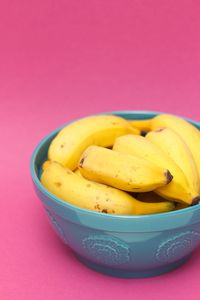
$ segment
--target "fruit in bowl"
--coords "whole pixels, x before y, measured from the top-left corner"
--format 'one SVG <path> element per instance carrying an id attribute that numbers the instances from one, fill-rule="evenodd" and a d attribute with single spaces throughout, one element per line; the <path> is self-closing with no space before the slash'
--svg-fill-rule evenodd
<path id="1" fill-rule="evenodd" d="M 138 121 L 128 121 L 123 118 L 112 115 L 102 115 L 83 118 L 64 127 L 52 141 L 48 150 L 48 160 L 45 165 L 41 179 L 42 184 L 52 193 L 62 199 L 80 207 L 108 213 L 123 214 L 143 214 L 158 213 L 172 210 L 175 206 L 171 201 L 185 203 L 190 205 L 199 201 L 200 183 L 197 164 L 191 148 L 183 138 L 173 128 L 173 124 L 183 120 L 176 117 L 164 115 L 145 121 L 143 129 L 147 130 L 147 121 L 149 131 L 145 137 L 140 136 L 142 123 Z M 153 190 L 164 198 L 158 203 L 144 203 L 139 201 L 125 192 L 148 192 Z M 199 132 L 184 120 L 183 125 L 195 132 Z M 78 168 L 82 177 L 72 172 Z M 171 120 L 175 121 L 171 125 Z M 151 131 L 151 127 L 156 129 Z M 108 147 L 113 149 L 105 149 Z"/>
<path id="2" fill-rule="evenodd" d="M 199 243 L 200 233 L 196 230 L 197 218 L 199 214 L 200 187 L 199 174 L 199 159 L 196 148 L 200 142 L 200 136 L 197 128 L 189 122 L 177 116 L 153 113 L 121 112 L 87 117 L 71 123 L 51 134 L 40 143 L 34 152 L 31 163 L 33 180 L 36 190 L 46 209 L 50 220 L 54 228 L 60 236 L 77 254 L 84 263 L 91 267 L 108 274 L 126 277 L 143 277 L 162 273 L 174 268 L 184 262 L 187 257 Z M 166 252 L 171 244 L 180 249 L 179 253 L 168 259 L 160 257 L 166 247 Z M 188 249 L 183 251 L 182 239 L 185 244 L 185 238 L 188 242 Z M 142 246 L 151 249 L 149 254 L 142 250 Z M 120 254 L 122 250 L 127 248 L 128 254 Z M 187 224 L 190 229 L 182 230 Z M 112 263 L 113 255 L 117 258 Z M 125 260 L 124 255 L 130 257 Z"/>

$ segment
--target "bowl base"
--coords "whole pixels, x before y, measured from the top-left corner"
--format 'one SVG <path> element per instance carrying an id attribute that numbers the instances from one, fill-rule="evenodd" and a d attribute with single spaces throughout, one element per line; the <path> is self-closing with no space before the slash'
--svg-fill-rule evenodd
<path id="1" fill-rule="evenodd" d="M 106 267 L 93 263 L 82 257 L 76 254 L 75 254 L 79 261 L 81 262 L 88 267 L 96 271 L 110 276 L 124 278 L 143 278 L 157 276 L 171 271 L 177 268 L 186 262 L 191 256 L 191 254 L 181 259 L 166 266 L 148 270 L 133 271 L 117 269 L 113 269 Z"/>

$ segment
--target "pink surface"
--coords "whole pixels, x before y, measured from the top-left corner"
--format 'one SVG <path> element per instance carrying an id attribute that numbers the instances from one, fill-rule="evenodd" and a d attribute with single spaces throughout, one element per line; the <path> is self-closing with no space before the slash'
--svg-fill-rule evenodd
<path id="1" fill-rule="evenodd" d="M 141 300 L 168 299 L 195 300 L 200 298 L 199 282 L 200 274 L 200 248 L 188 263 L 175 271 L 156 278 L 123 280 L 104 276 L 88 269 L 76 260 L 70 249 L 63 245 L 51 229 L 41 205 L 33 191 L 29 170 L 29 161 L 33 148 L 41 138 L 53 129 L 75 118 L 93 113 L 120 109 L 165 111 L 180 114 L 200 121 L 199 111 L 200 107 L 200 2 L 188 0 L 154 0 L 92 1 L 36 0 L 32 1 L 8 0 L 0 3 L 0 106 L 1 140 L 1 176 L 0 229 L 0 300 L 74 299 L 134 299 Z"/>

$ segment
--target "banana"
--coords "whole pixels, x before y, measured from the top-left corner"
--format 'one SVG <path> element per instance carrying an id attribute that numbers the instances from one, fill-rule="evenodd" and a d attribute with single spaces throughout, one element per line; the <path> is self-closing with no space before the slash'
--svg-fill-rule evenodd
<path id="1" fill-rule="evenodd" d="M 137 200 L 125 192 L 116 189 L 105 185 L 87 180 L 56 162 L 47 162 L 43 167 L 43 172 L 40 180 L 44 187 L 50 192 L 62 200 L 71 204 L 82 208 L 104 213 L 127 215 L 139 215 L 159 213 L 170 211 L 174 208 L 171 202 L 153 203 L 144 203 Z"/>
<path id="2" fill-rule="evenodd" d="M 178 134 L 179 134 L 184 141 L 188 146 L 191 151 L 198 169 L 199 177 L 200 179 L 200 157 L 199 153 L 200 145 L 200 137 L 199 130 L 187 121 L 177 116 L 168 114 L 160 114 L 152 119 L 151 122 L 151 129 L 154 130 L 164 127 L 166 127 L 172 129 Z"/>
<path id="3" fill-rule="evenodd" d="M 63 128 L 53 140 L 50 145 L 48 152 L 48 159 L 52 161 L 56 161 L 72 170 L 76 169 L 78 161 L 82 152 L 89 146 L 93 144 L 98 145 L 105 147 L 112 146 L 116 137 L 129 133 L 140 134 L 139 130 L 134 128 L 130 125 L 128 121 L 120 117 L 112 115 L 100 115 L 98 116 L 94 116 L 81 119 L 70 124 Z"/>
<path id="4" fill-rule="evenodd" d="M 129 121 L 131 125 L 135 128 L 136 128 L 142 132 L 147 132 L 151 130 L 151 119 L 147 119 L 143 120 L 131 120 Z"/>
<path id="5" fill-rule="evenodd" d="M 196 201 L 195 199 L 196 195 L 191 194 L 190 188 L 189 188 L 187 180 L 184 174 L 175 162 L 158 147 L 155 145 L 148 139 L 141 136 L 125 135 L 116 139 L 112 150 L 140 157 L 156 164 L 162 168 L 167 168 L 173 176 L 173 180 L 167 185 L 159 188 L 154 191 L 161 196 L 169 200 L 174 201 L 186 203 L 189 205 Z"/>
<path id="6" fill-rule="evenodd" d="M 153 191 L 151 192 L 137 193 L 133 193 L 133 197 L 140 201 L 141 201 L 153 204 L 154 203 L 163 203 L 165 206 L 167 202 L 168 204 L 168 200 L 166 203 L 166 199 L 163 198 L 154 192 Z M 170 211 L 175 209 L 175 202 L 169 202 L 171 203 L 171 207 L 169 204 L 168 209 L 170 209 L 165 211 Z M 80 171 L 81 170 L 77 169 L 73 172 L 76 174 L 80 176 L 86 180 L 88 180 L 82 176 Z M 189 206 L 181 203 L 179 203 L 180 204 L 180 208 L 187 207 Z M 176 205 L 179 204 L 177 202 Z M 164 203 L 165 201 L 165 205 Z M 161 204 L 160 206 L 162 206 Z"/>
<path id="7" fill-rule="evenodd" d="M 162 128 L 149 132 L 146 137 L 148 139 L 160 148 L 176 163 L 183 172 L 188 182 L 192 194 L 198 196 L 200 191 L 200 183 L 198 171 L 191 152 L 188 146 L 178 134 L 173 130 L 169 128 Z"/>
<path id="8" fill-rule="evenodd" d="M 134 156 L 116 152 L 112 150 L 97 146 L 89 146 L 83 153 L 80 159 L 79 164 L 79 168 L 81 173 L 85 178 L 112 186 L 122 190 L 134 192 L 141 192 L 150 191 L 167 184 L 171 181 L 173 177 L 167 169 L 159 167 L 151 162 Z"/>
<path id="9" fill-rule="evenodd" d="M 52 162 L 48 160 L 46 161 L 42 164 L 42 171 L 46 170 L 49 166 L 51 163 Z"/>

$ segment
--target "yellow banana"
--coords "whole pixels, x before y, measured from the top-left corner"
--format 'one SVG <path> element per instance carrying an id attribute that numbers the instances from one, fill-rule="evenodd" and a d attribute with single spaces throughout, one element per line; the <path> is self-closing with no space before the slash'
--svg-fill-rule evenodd
<path id="1" fill-rule="evenodd" d="M 64 201 L 76 206 L 87 209 L 105 213 L 127 215 L 139 215 L 166 212 L 172 210 L 173 206 L 171 202 L 153 203 L 144 203 L 137 200 L 125 192 L 116 189 L 105 185 L 87 180 L 56 162 L 48 162 L 44 164 L 41 182 L 48 191 Z"/>
<path id="2" fill-rule="evenodd" d="M 187 121 L 181 118 L 174 115 L 166 114 L 160 114 L 152 119 L 151 122 L 151 129 L 154 130 L 164 127 L 170 128 L 174 130 L 175 132 L 179 134 L 186 144 L 187 144 L 191 151 L 198 169 L 199 176 L 200 178 L 200 157 L 199 153 L 200 145 L 200 137 L 199 130 Z"/>
<path id="3" fill-rule="evenodd" d="M 171 181 L 173 177 L 167 169 L 159 167 L 156 165 L 143 159 L 130 155 L 119 153 L 115 151 L 101 147 L 97 146 L 90 146 L 85 150 L 80 159 L 79 164 L 79 168 L 82 175 L 86 178 L 95 181 L 107 184 L 114 187 L 118 188 L 122 190 L 134 192 L 141 192 L 150 191 L 167 184 Z"/>
<path id="4" fill-rule="evenodd" d="M 53 140 L 50 145 L 48 152 L 48 158 L 49 160 L 58 162 L 74 171 L 77 166 L 78 161 L 82 152 L 89 146 L 93 144 L 98 145 L 105 147 L 112 146 L 116 137 L 129 133 L 137 134 L 141 133 L 137 130 L 139 129 L 134 129 L 129 123 L 128 121 L 120 117 L 112 115 L 101 115 L 97 116 L 94 116 L 81 119 L 70 124 L 63 128 Z"/>
<path id="5" fill-rule="evenodd" d="M 47 169 L 51 163 L 52 162 L 48 160 L 46 161 L 42 164 L 42 169 L 43 171 Z"/>
<path id="6" fill-rule="evenodd" d="M 169 201 L 165 201 L 167 200 L 163 198 L 154 192 L 153 191 L 151 192 L 137 193 L 133 193 L 133 197 L 140 201 L 146 202 L 150 204 L 151 203 L 153 208 L 153 204 L 156 203 L 161 203 L 157 206 L 157 210 L 159 206 L 162 211 L 160 211 L 161 212 L 174 210 L 175 208 L 175 202 L 171 202 L 170 201 L 171 205 L 169 205 Z M 87 180 L 87 179 L 83 177 L 79 169 L 76 169 L 74 172 L 78 175 Z M 188 205 L 180 203 L 180 208 L 187 207 L 188 207 Z M 178 204 L 177 202 L 176 206 Z"/>
<path id="7" fill-rule="evenodd" d="M 167 168 L 173 176 L 173 180 L 167 185 L 159 188 L 154 191 L 161 196 L 169 200 L 191 204 L 196 195 L 192 195 L 188 185 L 187 179 L 182 171 L 175 162 L 158 147 L 155 145 L 148 139 L 141 136 L 125 135 L 126 136 L 118 137 L 116 140 L 113 147 L 113 150 L 123 153 L 140 157 L 154 163 L 163 168 Z"/>
<path id="8" fill-rule="evenodd" d="M 135 128 L 136 128 L 142 132 L 145 131 L 143 132 L 147 132 L 151 130 L 151 119 L 148 119 L 144 120 L 131 120 L 129 121 L 131 125 Z"/>
<path id="9" fill-rule="evenodd" d="M 187 180 L 192 194 L 198 196 L 200 191 L 200 183 L 198 171 L 191 152 L 189 148 L 182 138 L 173 130 L 169 128 L 160 128 L 162 129 L 155 130 L 148 133 L 146 137 L 148 139 L 160 148 L 176 163 L 183 172 Z"/>

